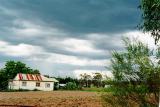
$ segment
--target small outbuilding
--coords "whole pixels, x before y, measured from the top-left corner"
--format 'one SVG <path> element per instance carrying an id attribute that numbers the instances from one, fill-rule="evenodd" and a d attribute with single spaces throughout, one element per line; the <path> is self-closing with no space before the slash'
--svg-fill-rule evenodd
<path id="1" fill-rule="evenodd" d="M 57 81 L 58 82 L 55 78 L 49 78 L 44 76 L 40 74 L 26 74 L 18 73 L 14 79 L 10 81 L 9 82 L 8 88 L 11 89 L 16 90 L 20 89 L 31 90 L 36 90 L 34 89 L 39 90 L 46 91 L 50 91 L 54 90 L 54 85 Z"/>

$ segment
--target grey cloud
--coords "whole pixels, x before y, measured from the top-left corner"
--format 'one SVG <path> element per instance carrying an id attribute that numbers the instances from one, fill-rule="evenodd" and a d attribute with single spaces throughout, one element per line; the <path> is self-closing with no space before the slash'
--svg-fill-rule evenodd
<path id="1" fill-rule="evenodd" d="M 75 76 L 73 71 L 76 70 L 80 70 L 78 69 L 83 70 L 90 70 L 101 71 L 106 70 L 105 67 L 99 66 L 86 66 L 88 65 L 84 66 L 80 66 L 76 65 L 65 64 L 61 63 L 62 64 L 57 63 L 59 64 L 55 63 L 51 64 L 47 64 L 46 68 L 42 68 L 40 67 L 41 65 L 40 63 L 44 64 L 42 63 L 44 62 L 39 62 L 35 63 L 31 62 L 27 62 L 29 63 L 29 67 L 30 66 L 33 68 L 41 68 L 41 73 L 46 74 L 48 74 L 54 76 L 60 76 L 64 77 L 66 76 L 70 76 L 74 77 Z M 47 68 L 48 67 L 50 68 Z M 49 71 L 51 72 L 48 72 Z"/>
<path id="2" fill-rule="evenodd" d="M 107 0 L 100 0 L 102 1 L 94 0 L 87 0 L 89 1 L 83 0 L 67 0 L 69 1 L 49 0 L 44 1 L 42 0 L 20 0 L 22 1 L 12 0 L 14 1 L 3 0 L 3 4 L 7 7 L 15 10 L 26 16 L 23 18 L 27 18 L 31 17 L 32 19 L 33 20 L 40 19 L 44 21 L 50 26 L 56 25 L 56 27 L 72 32 L 86 33 L 95 32 L 117 32 L 124 31 L 128 29 L 135 29 L 138 23 L 138 21 L 140 17 L 138 9 L 139 2 L 134 0 L 127 1 Z"/>
<path id="3" fill-rule="evenodd" d="M 111 56 L 110 52 L 113 50 L 122 50 L 123 45 L 121 43 L 121 36 L 124 32 L 133 31 L 139 23 L 140 16 L 138 8 L 139 1 L 133 0 L 99 0 L 62 0 L 19 0 L 0 0 L 0 22 L 0 40 L 9 42 L 14 45 L 22 43 L 27 44 L 38 46 L 44 49 L 46 53 L 54 53 L 62 55 L 70 56 L 74 56 L 80 59 L 97 60 L 108 60 Z M 13 57 L 0 54 L 0 64 L 1 64 L 8 60 L 18 60 L 22 61 L 26 63 L 33 68 L 37 68 L 41 70 L 43 74 L 52 74 L 57 76 L 60 75 L 64 76 L 68 75 L 72 76 L 74 75 L 73 71 L 78 69 L 83 70 L 105 70 L 105 68 L 101 66 L 77 66 L 69 64 L 55 63 L 47 63 L 32 61 L 28 61 L 27 59 L 35 56 L 25 57 Z M 74 38 L 89 41 L 93 46 L 94 50 L 101 50 L 101 53 L 83 52 L 70 51 L 66 50 L 64 46 L 58 45 L 53 46 L 47 42 L 47 40 L 60 41 L 64 40 L 70 38 Z M 39 33 L 35 36 L 29 35 L 31 36 L 18 35 L 16 31 L 14 33 L 13 29 L 19 29 L 21 30 L 25 28 L 21 23 L 22 20 L 28 21 L 35 25 L 38 30 L 42 33 Z M 36 54 L 36 57 L 44 59 L 49 57 L 45 54 L 41 53 L 42 54 Z M 91 35 L 89 38 L 89 34 L 97 34 L 97 38 Z M 54 29 L 59 30 L 55 33 Z M 18 20 L 17 24 L 13 23 Z"/>

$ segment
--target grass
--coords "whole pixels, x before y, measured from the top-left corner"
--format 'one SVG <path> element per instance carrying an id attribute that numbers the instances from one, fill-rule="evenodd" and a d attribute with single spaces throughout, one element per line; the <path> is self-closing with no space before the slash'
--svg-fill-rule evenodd
<path id="1" fill-rule="evenodd" d="M 62 89 L 54 90 L 55 91 L 80 91 L 93 92 L 112 92 L 112 88 L 110 87 L 106 88 L 100 87 L 99 88 L 95 87 L 90 87 L 92 88 L 86 88 L 71 90 Z M 4 90 L 0 92 L 20 92 L 33 91 L 39 91 L 41 90 L 34 89 L 34 90 L 20 89 L 18 90 Z"/>
<path id="2" fill-rule="evenodd" d="M 95 87 L 90 87 L 92 88 L 82 88 L 82 91 L 93 92 L 112 92 L 112 88 L 110 87 L 106 88 L 100 87 L 99 88 Z"/>
<path id="3" fill-rule="evenodd" d="M 5 90 L 0 91 L 1 92 L 21 92 L 34 91 L 41 91 L 37 89 L 32 90 L 24 89 L 7 89 Z"/>

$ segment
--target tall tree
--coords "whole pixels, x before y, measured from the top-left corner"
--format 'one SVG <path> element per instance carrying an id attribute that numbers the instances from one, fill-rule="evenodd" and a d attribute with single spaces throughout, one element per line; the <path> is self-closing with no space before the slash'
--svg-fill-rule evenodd
<path id="1" fill-rule="evenodd" d="M 141 0 L 140 8 L 142 11 L 142 18 L 143 20 L 141 24 L 141 27 L 140 27 L 143 31 L 148 32 L 148 31 L 152 33 L 150 34 L 154 37 L 155 41 L 155 44 L 157 44 L 160 39 L 160 0 Z M 159 107 L 160 105 L 160 91 L 159 93 Z M 156 59 L 159 59 L 159 55 L 158 58 Z"/>
<path id="2" fill-rule="evenodd" d="M 2 90 L 7 89 L 8 83 L 8 78 L 5 74 L 4 76 L 5 72 L 4 69 L 0 69 L 0 90 Z"/>
<path id="3" fill-rule="evenodd" d="M 29 67 L 25 66 L 27 65 L 19 61 L 15 62 L 17 61 L 7 61 L 4 68 L 5 74 L 9 77 L 7 78 L 13 79 L 16 75 L 18 73 L 34 73 L 35 71 L 36 74 L 40 72 L 38 70 L 34 70 Z"/>
<path id="4" fill-rule="evenodd" d="M 111 67 L 112 65 L 112 71 L 114 78 L 113 86 L 115 90 L 115 94 L 121 99 L 125 99 L 123 100 L 130 99 L 141 102 L 140 103 L 141 107 L 147 107 L 150 105 L 154 107 L 157 106 L 158 102 L 158 93 L 160 77 L 160 68 L 159 64 L 152 59 L 150 58 L 154 55 L 152 51 L 146 46 L 140 42 L 133 42 L 128 39 L 124 39 L 126 50 L 126 52 L 114 52 L 113 51 L 111 63 L 112 61 Z M 152 99 L 147 99 L 150 95 L 154 95 L 153 99 L 151 100 L 155 99 L 155 103 L 148 101 Z"/>
<path id="5" fill-rule="evenodd" d="M 143 20 L 140 27 L 142 30 L 146 32 L 146 31 L 149 32 L 147 31 L 151 32 L 151 33 L 155 40 L 155 44 L 156 43 L 159 41 L 160 37 L 160 0 L 141 0 L 141 3 L 140 8 L 142 11 L 142 18 Z"/>
<path id="6" fill-rule="evenodd" d="M 99 87 L 102 85 L 102 74 L 97 72 L 98 73 L 94 73 L 93 79 L 96 86 Z"/>
<path id="7" fill-rule="evenodd" d="M 84 85 L 84 83 L 86 87 L 90 87 L 91 83 L 91 77 L 92 79 L 91 75 L 90 75 L 86 73 L 82 74 L 80 74 L 81 80 L 81 84 Z"/>

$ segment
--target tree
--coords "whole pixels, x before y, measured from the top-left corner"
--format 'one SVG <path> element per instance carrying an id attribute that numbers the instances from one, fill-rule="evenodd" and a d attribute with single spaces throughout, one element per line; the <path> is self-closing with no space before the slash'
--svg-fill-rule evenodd
<path id="1" fill-rule="evenodd" d="M 119 101 L 126 101 L 126 99 L 131 99 L 136 102 L 140 102 L 141 107 L 148 107 L 149 105 L 155 107 L 158 105 L 158 96 L 160 76 L 160 68 L 159 64 L 152 59 L 150 58 L 154 56 L 154 52 L 152 51 L 145 45 L 140 42 L 132 42 L 127 38 L 125 39 L 124 39 L 126 51 L 124 52 L 116 52 L 116 51 L 112 53 L 112 57 L 111 64 L 112 72 L 114 77 L 113 82 L 114 93 L 119 99 Z M 154 96 L 152 99 L 149 97 Z M 158 55 L 158 52 L 155 54 Z"/>
<path id="2" fill-rule="evenodd" d="M 8 89 L 7 88 L 8 84 L 8 80 L 7 76 L 4 75 L 5 71 L 4 73 L 4 69 L 0 69 L 0 90 Z"/>
<path id="3" fill-rule="evenodd" d="M 36 74 L 40 74 L 40 71 L 36 69 L 34 70 L 30 73 Z"/>
<path id="4" fill-rule="evenodd" d="M 91 85 L 91 75 L 90 75 L 86 73 L 82 74 L 80 74 L 81 79 L 81 83 L 83 87 L 85 84 L 86 87 L 90 87 Z"/>
<path id="5" fill-rule="evenodd" d="M 102 85 L 102 74 L 97 72 L 98 73 L 94 73 L 93 79 L 96 86 L 99 87 Z"/>
<path id="6" fill-rule="evenodd" d="M 146 32 L 146 31 L 149 32 L 147 31 L 151 32 L 151 33 L 155 40 L 155 44 L 156 43 L 159 41 L 160 37 L 160 13 L 159 15 L 160 11 L 160 0 L 141 0 L 141 3 L 140 8 L 142 11 L 142 18 L 143 20 L 140 27 L 142 30 Z"/>
<path id="7" fill-rule="evenodd" d="M 140 27 L 143 31 L 148 32 L 148 31 L 152 33 L 150 34 L 154 37 L 155 41 L 155 44 L 157 44 L 160 38 L 160 13 L 159 15 L 160 11 L 160 0 L 141 0 L 141 3 L 140 8 L 142 11 L 142 18 L 143 20 L 141 24 L 141 27 Z M 160 91 L 159 93 L 159 100 L 160 98 Z M 159 105 L 160 107 L 160 103 L 159 101 Z M 158 58 L 159 60 L 159 57 Z"/>
<path id="8" fill-rule="evenodd" d="M 27 74 L 25 73 L 35 74 L 39 74 L 39 71 L 38 70 L 34 70 L 29 67 L 25 66 L 27 65 L 19 61 L 15 62 L 16 61 L 7 61 L 5 65 L 5 66 L 4 70 L 6 75 L 11 79 L 13 79 L 17 74 L 18 73 L 23 73 Z"/>
<path id="9" fill-rule="evenodd" d="M 75 78 L 69 77 L 64 77 L 66 78 L 60 77 L 55 78 L 58 80 L 60 84 L 65 84 L 69 82 L 75 82 L 78 87 L 79 84 L 79 80 Z"/>
<path id="10" fill-rule="evenodd" d="M 0 90 L 8 89 L 7 88 L 9 79 L 13 79 L 17 74 L 18 73 L 23 73 L 27 74 L 25 73 L 35 74 L 39 74 L 41 73 L 37 70 L 34 70 L 29 67 L 25 66 L 27 65 L 19 61 L 15 62 L 17 61 L 7 61 L 4 68 L 0 70 Z"/>

